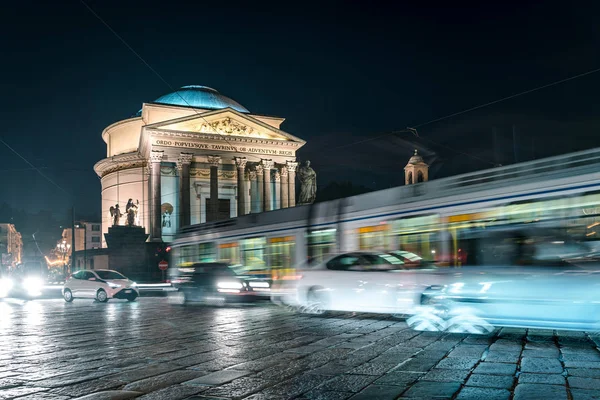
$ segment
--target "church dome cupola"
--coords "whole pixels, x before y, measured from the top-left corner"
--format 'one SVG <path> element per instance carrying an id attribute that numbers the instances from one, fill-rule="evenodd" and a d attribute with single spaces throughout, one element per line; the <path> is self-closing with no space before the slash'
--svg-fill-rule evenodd
<path id="1" fill-rule="evenodd" d="M 420 156 L 415 148 L 414 154 L 409 160 L 407 164 L 404 169 L 405 173 L 405 184 L 407 185 L 424 182 L 428 181 L 428 172 L 429 166 L 423 159 L 421 155 Z"/>

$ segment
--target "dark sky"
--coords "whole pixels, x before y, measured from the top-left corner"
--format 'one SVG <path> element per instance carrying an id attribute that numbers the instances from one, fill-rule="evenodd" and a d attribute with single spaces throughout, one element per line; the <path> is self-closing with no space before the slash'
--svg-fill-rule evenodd
<path id="1" fill-rule="evenodd" d="M 401 184 L 404 166 L 415 144 L 407 133 L 342 148 L 338 146 L 414 125 L 600 67 L 598 6 L 564 1 L 555 7 L 549 2 L 520 2 L 515 5 L 486 2 L 476 6 L 445 6 L 367 2 L 306 3 L 263 5 L 259 3 L 151 1 L 135 2 L 102 0 L 87 3 L 174 88 L 193 83 L 213 87 L 255 112 L 288 118 L 281 128 L 308 141 L 299 158 L 311 160 L 321 186 L 332 180 L 348 180 L 377 189 Z M 100 131 L 111 123 L 133 115 L 143 104 L 171 91 L 168 86 L 155 75 L 77 0 L 53 2 L 19 2 L 4 10 L 1 34 L 3 81 L 1 137 L 70 194 L 63 193 L 0 144 L 0 169 L 3 183 L 0 200 L 33 210 L 52 208 L 62 215 L 74 200 L 77 209 L 87 213 L 100 213 L 100 183 L 91 167 L 106 154 Z M 518 160 L 524 160 L 598 146 L 600 72 L 444 121 L 421 126 L 418 144 L 432 164 L 434 178 L 492 166 L 494 159 L 505 164 L 513 162 L 512 125 L 516 126 Z M 493 152 L 493 129 L 497 129 L 497 152 Z"/>

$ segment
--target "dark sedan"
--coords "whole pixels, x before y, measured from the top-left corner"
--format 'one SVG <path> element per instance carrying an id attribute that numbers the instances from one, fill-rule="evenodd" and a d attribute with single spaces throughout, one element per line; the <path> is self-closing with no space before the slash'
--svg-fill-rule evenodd
<path id="1" fill-rule="evenodd" d="M 220 305 L 231 302 L 237 302 L 252 301 L 265 298 L 265 291 L 271 291 L 268 282 L 247 279 L 242 276 L 237 275 L 229 265 L 224 263 L 199 263 L 186 267 L 175 268 L 170 272 L 171 284 L 178 290 L 171 295 L 172 303 L 183 304 L 190 302 L 200 302 L 205 304 Z"/>

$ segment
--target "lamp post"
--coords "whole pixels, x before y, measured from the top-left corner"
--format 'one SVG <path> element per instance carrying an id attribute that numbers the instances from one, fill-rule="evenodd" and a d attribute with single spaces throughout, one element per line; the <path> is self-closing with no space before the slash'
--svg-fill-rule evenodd
<path id="1" fill-rule="evenodd" d="M 63 258 L 63 272 L 66 277 L 67 274 L 67 266 L 65 260 L 66 256 L 69 252 L 71 245 L 66 242 L 66 239 L 63 239 L 62 242 L 57 245 L 57 248 L 58 252 L 62 254 Z"/>

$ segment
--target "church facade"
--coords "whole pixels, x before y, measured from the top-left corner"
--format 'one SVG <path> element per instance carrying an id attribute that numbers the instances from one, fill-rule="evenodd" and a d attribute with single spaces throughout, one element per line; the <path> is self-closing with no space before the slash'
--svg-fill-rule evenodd
<path id="1" fill-rule="evenodd" d="M 220 220 L 241 215 L 295 206 L 296 152 L 304 145 L 304 141 L 280 129 L 283 118 L 253 114 L 243 106 L 213 89 L 202 86 L 186 86 L 144 105 L 134 117 L 109 125 L 101 135 L 107 146 L 107 157 L 95 164 L 94 169 L 101 179 L 102 191 L 102 231 L 107 234 L 109 226 L 132 224 L 144 227 L 151 241 L 171 241 L 179 227 Z M 125 210 L 127 204 L 135 204 L 135 215 L 119 217 Z"/>

